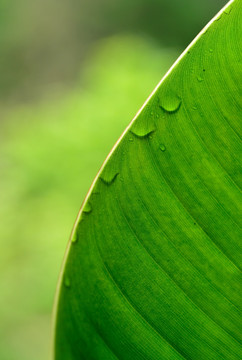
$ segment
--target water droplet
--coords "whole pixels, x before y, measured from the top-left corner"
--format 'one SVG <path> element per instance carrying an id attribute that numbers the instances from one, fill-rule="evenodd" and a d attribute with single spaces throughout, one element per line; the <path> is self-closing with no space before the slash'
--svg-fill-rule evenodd
<path id="1" fill-rule="evenodd" d="M 204 72 L 207 70 L 203 69 L 203 73 Z"/>
<path id="2" fill-rule="evenodd" d="M 231 5 L 230 7 L 225 10 L 224 12 L 227 16 L 228 15 L 231 13 L 232 9 Z"/>
<path id="3" fill-rule="evenodd" d="M 211 49 L 210 47 L 209 52 L 212 53 L 213 51 L 212 47 Z"/>
<path id="4" fill-rule="evenodd" d="M 163 152 L 167 151 L 166 150 L 166 146 L 164 144 L 160 144 L 160 145 L 159 149 Z"/>
<path id="5" fill-rule="evenodd" d="M 75 234 L 73 234 L 71 239 L 72 243 L 76 243 L 78 239 L 77 232 L 76 230 L 74 233 Z"/>
<path id="6" fill-rule="evenodd" d="M 71 286 L 70 278 L 66 275 L 64 277 L 64 284 L 66 288 L 70 288 Z"/>
<path id="7" fill-rule="evenodd" d="M 151 115 L 155 114 L 153 113 L 155 112 L 151 111 Z"/>
<path id="8" fill-rule="evenodd" d="M 192 106 L 193 111 L 194 110 L 197 110 L 197 107 L 196 106 Z"/>
<path id="9" fill-rule="evenodd" d="M 181 100 L 177 95 L 170 93 L 171 94 L 166 94 L 162 95 L 159 102 L 159 106 L 166 112 L 170 113 L 174 113 L 178 111 L 181 105 Z"/>
<path id="10" fill-rule="evenodd" d="M 156 114 L 156 118 L 159 118 L 159 114 Z"/>
<path id="11" fill-rule="evenodd" d="M 140 138 L 147 138 L 149 135 L 149 138 L 151 138 L 151 134 L 156 130 L 154 129 L 150 130 L 144 129 L 133 129 L 129 131 L 132 133 L 137 137 Z"/>
<path id="12" fill-rule="evenodd" d="M 130 130 L 130 132 L 134 135 L 139 138 L 146 138 L 156 130 L 154 123 L 154 120 L 152 120 L 148 118 L 143 115 L 145 117 L 141 117 L 136 120 L 132 126 Z"/>
<path id="13" fill-rule="evenodd" d="M 97 181 L 94 185 L 92 192 L 93 193 L 91 194 L 96 196 L 100 194 L 100 190 Z"/>
<path id="14" fill-rule="evenodd" d="M 130 142 L 133 142 L 134 140 L 131 136 L 129 139 Z"/>
<path id="15" fill-rule="evenodd" d="M 84 206 L 83 211 L 85 213 L 90 213 L 92 211 L 92 207 L 89 201 L 87 201 Z"/>
<path id="16" fill-rule="evenodd" d="M 106 171 L 105 173 L 105 171 L 101 174 L 100 178 L 104 184 L 105 183 L 107 185 L 111 185 L 115 180 L 119 174 L 118 172 L 114 172 Z"/>
<path id="17" fill-rule="evenodd" d="M 203 78 L 200 76 L 198 76 L 197 79 L 200 83 L 201 82 L 203 81 Z"/>

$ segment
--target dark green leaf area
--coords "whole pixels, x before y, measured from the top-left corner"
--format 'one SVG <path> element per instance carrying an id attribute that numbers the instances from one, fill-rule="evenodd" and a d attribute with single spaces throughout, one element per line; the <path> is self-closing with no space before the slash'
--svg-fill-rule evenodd
<path id="1" fill-rule="evenodd" d="M 240 83 L 239 60 L 241 50 L 239 46 L 239 27 L 242 3 L 234 0 L 187 51 L 156 90 L 118 143 L 96 181 L 75 228 L 74 243 L 70 245 L 59 295 L 56 330 L 56 360 L 78 359 L 107 360 L 111 359 L 134 360 L 180 359 L 201 360 L 237 360 L 242 357 L 240 345 L 241 340 L 239 287 L 241 256 L 240 242 L 241 234 L 241 181 L 239 175 L 241 171 L 240 112 L 241 105 L 238 87 Z"/>

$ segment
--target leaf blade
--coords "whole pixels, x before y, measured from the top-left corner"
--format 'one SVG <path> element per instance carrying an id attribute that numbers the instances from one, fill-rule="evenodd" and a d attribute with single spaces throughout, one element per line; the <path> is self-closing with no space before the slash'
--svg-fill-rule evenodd
<path id="1" fill-rule="evenodd" d="M 239 272 L 240 256 L 238 240 L 240 232 L 238 214 L 240 210 L 239 174 L 238 170 L 240 149 L 238 120 L 239 100 L 233 94 L 237 94 L 239 48 L 236 43 L 240 5 L 238 1 L 232 1 L 209 25 L 175 64 L 152 94 L 111 153 L 97 177 L 87 199 L 93 211 L 82 215 L 81 223 L 77 220 L 75 234 L 79 240 L 69 251 L 64 273 L 72 275 L 72 285 L 70 289 L 62 286 L 59 300 L 56 345 L 56 359 L 64 359 L 67 354 L 75 360 L 83 350 L 83 358 L 98 359 L 116 357 L 122 359 L 156 359 L 160 358 L 179 359 L 187 358 L 194 359 L 236 359 L 239 353 Z M 227 63 L 232 64 L 232 74 L 228 76 Z M 227 50 L 227 58 L 217 56 Z M 221 73 L 219 77 L 214 71 L 219 68 Z M 76 310 L 79 322 L 74 319 Z M 230 43 L 224 43 L 224 39 L 230 39 Z M 65 335 L 68 341 L 64 345 Z"/>

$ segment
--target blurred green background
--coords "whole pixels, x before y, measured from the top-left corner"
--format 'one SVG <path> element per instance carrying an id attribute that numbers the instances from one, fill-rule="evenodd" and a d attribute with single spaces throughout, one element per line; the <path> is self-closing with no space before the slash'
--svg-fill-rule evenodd
<path id="1" fill-rule="evenodd" d="M 223 0 L 73 0 L 0 0 L 0 227 L 0 360 L 39 360 L 50 359 L 51 337 L 51 314 L 58 275 L 66 246 L 76 215 L 92 181 L 110 149 L 158 82 L 182 51 L 209 20 L 227 2 Z"/>

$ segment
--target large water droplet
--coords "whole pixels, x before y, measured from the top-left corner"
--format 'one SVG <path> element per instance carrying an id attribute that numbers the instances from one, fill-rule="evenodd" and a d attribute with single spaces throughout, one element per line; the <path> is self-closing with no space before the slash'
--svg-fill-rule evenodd
<path id="1" fill-rule="evenodd" d="M 166 146 L 164 144 L 160 144 L 160 145 L 159 149 L 163 152 L 167 151 L 166 150 Z"/>
<path id="2" fill-rule="evenodd" d="M 181 105 L 181 99 L 175 94 L 169 93 L 171 94 L 166 94 L 162 95 L 159 102 L 159 106 L 166 112 L 170 113 L 174 113 L 178 111 Z"/>
<path id="3" fill-rule="evenodd" d="M 134 135 L 139 138 L 146 138 L 156 130 L 156 128 L 154 124 L 154 120 L 152 119 L 144 113 L 145 114 L 140 114 L 140 115 L 133 124 L 130 130 L 130 132 Z"/>
<path id="4" fill-rule="evenodd" d="M 104 184 L 105 183 L 107 185 L 111 185 L 116 179 L 119 174 L 120 173 L 113 171 L 115 172 L 105 172 L 101 174 L 100 178 Z"/>
<path id="5" fill-rule="evenodd" d="M 85 213 L 90 213 L 92 211 L 92 207 L 89 201 L 87 201 L 84 206 L 83 211 Z"/>
<path id="6" fill-rule="evenodd" d="M 129 131 L 137 137 L 140 138 L 146 138 L 152 134 L 155 130 L 155 128 L 149 129 L 145 128 L 141 129 L 143 128 L 135 129 L 135 128 Z"/>
<path id="7" fill-rule="evenodd" d="M 70 288 L 71 286 L 70 278 L 66 275 L 64 277 L 64 284 L 66 288 Z"/>

